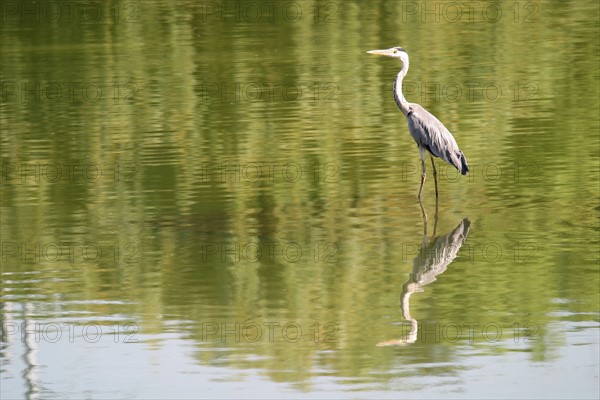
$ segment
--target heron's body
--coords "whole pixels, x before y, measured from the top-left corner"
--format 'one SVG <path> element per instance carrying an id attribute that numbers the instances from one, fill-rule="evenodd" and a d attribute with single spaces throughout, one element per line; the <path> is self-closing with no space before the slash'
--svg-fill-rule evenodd
<path id="1" fill-rule="evenodd" d="M 413 103 L 409 103 L 409 111 L 407 116 L 409 131 L 415 141 L 420 149 L 426 150 L 434 156 L 438 157 L 457 168 L 463 175 L 467 175 L 469 170 L 465 156 L 459 148 L 454 138 L 443 124 L 434 116 L 421 106 Z"/>
<path id="2" fill-rule="evenodd" d="M 394 82 L 394 96 L 396 103 L 407 119 L 409 131 L 418 146 L 422 162 L 422 177 L 418 197 L 420 201 L 422 190 L 426 175 L 425 166 L 425 159 L 426 151 L 432 155 L 432 161 L 437 199 L 438 195 L 437 184 L 437 177 L 433 156 L 438 157 L 457 168 L 463 175 L 467 175 L 469 171 L 466 159 L 449 130 L 433 115 L 420 105 L 407 102 L 402 93 L 402 82 L 408 71 L 409 65 L 409 58 L 405 50 L 400 47 L 396 47 L 384 50 L 374 50 L 367 53 L 382 55 L 400 59 L 402 63 L 402 67 Z"/>

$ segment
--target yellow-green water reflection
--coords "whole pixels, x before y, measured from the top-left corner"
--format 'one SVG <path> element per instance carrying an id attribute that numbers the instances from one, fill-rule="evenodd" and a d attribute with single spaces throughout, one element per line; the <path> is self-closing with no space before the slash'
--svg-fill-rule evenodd
<path id="1" fill-rule="evenodd" d="M 597 395 L 598 354 L 598 107 L 598 8 L 594 1 L 484 3 L 489 15 L 475 7 L 472 22 L 465 13 L 456 22 L 447 2 L 431 2 L 440 15 L 423 14 L 424 2 L 343 2 L 290 2 L 287 16 L 252 20 L 248 3 L 214 3 L 194 2 L 106 3 L 102 19 L 50 21 L 39 4 L 39 22 L 21 11 L 22 2 L 3 4 L 2 49 L 2 251 L 3 395 L 20 397 L 188 396 L 206 392 L 206 396 L 240 396 L 255 390 L 293 396 L 347 396 L 347 390 L 394 397 L 402 390 L 416 397 L 430 397 L 448 391 L 458 396 L 526 396 L 593 397 Z M 465 217 L 471 222 L 468 237 L 448 269 L 410 301 L 410 312 L 424 334 L 408 347 L 376 347 L 407 334 L 400 298 L 422 244 L 423 222 L 416 198 L 420 175 L 419 153 L 391 96 L 392 80 L 400 66 L 394 60 L 369 57 L 364 51 L 401 44 L 412 57 L 406 81 L 406 98 L 425 106 L 453 132 L 472 168 L 467 178 L 440 164 L 439 236 L 452 231 Z M 425 183 L 425 206 L 431 215 L 435 207 L 433 182 Z M 160 378 L 170 384 L 168 389 L 151 382 Z M 107 390 L 100 378 L 115 383 Z"/>

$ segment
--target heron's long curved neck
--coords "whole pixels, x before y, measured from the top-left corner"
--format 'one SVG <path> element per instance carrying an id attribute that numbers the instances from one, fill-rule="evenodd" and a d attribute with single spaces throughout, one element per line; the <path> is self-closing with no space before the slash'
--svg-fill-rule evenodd
<path id="1" fill-rule="evenodd" d="M 402 67 L 396 78 L 394 82 L 394 97 L 396 102 L 398 106 L 405 116 L 407 116 L 409 111 L 409 107 L 408 103 L 405 98 L 402 91 L 402 83 L 404 78 L 407 73 L 408 69 L 408 62 L 402 63 Z"/>

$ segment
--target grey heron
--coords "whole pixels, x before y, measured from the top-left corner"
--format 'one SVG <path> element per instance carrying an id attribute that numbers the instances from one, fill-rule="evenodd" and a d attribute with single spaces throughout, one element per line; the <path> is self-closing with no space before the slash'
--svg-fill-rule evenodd
<path id="1" fill-rule="evenodd" d="M 409 131 L 417 144 L 422 162 L 422 175 L 418 198 L 420 203 L 423 186 L 426 179 L 426 172 L 425 163 L 426 151 L 430 153 L 431 157 L 435 186 L 436 202 L 438 198 L 437 174 L 433 156 L 438 157 L 455 167 L 463 175 L 467 175 L 469 171 L 466 159 L 449 130 L 432 114 L 423 107 L 417 104 L 407 102 L 402 91 L 402 82 L 409 69 L 409 58 L 407 53 L 402 47 L 393 47 L 388 49 L 367 51 L 366 53 L 386 56 L 399 59 L 403 64 L 394 82 L 393 89 L 395 101 L 400 109 L 407 119 Z"/>

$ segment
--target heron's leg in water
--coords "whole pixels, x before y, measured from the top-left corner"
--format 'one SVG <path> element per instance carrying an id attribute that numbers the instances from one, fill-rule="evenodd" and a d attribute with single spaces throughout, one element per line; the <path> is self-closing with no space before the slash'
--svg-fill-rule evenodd
<path id="1" fill-rule="evenodd" d="M 419 150 L 422 161 L 422 174 L 420 187 L 419 191 L 418 196 L 419 201 L 421 201 L 421 195 L 425 180 L 426 180 L 426 176 L 425 157 L 425 149 L 420 146 L 419 145 Z"/>
<path id="2" fill-rule="evenodd" d="M 419 192 L 418 195 L 418 200 L 421 208 L 423 219 L 425 225 L 427 222 L 427 214 L 422 203 L 421 198 L 422 190 L 426 179 L 425 158 L 425 149 L 419 146 L 419 150 L 422 161 L 422 175 Z"/>
<path id="3" fill-rule="evenodd" d="M 438 219 L 438 200 L 436 196 L 436 204 L 434 220 L 434 226 L 432 238 L 434 238 L 436 234 Z"/>
<path id="4" fill-rule="evenodd" d="M 435 185 L 436 201 L 437 203 L 438 195 L 438 189 L 437 176 L 437 172 L 435 167 L 434 158 L 432 154 L 431 156 L 431 160 L 433 169 L 433 173 Z"/>
<path id="5" fill-rule="evenodd" d="M 422 202 L 420 198 L 419 199 L 419 204 L 422 212 L 423 222 L 425 226 L 426 227 L 428 218 L 424 207 Z M 426 232 L 426 228 L 425 227 L 425 229 Z"/>

